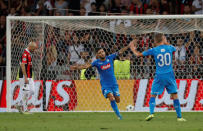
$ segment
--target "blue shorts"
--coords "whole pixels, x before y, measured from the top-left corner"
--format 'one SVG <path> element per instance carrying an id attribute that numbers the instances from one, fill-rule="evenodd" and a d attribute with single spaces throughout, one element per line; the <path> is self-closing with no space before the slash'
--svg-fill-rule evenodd
<path id="1" fill-rule="evenodd" d="M 177 91 L 177 85 L 174 74 L 173 72 L 168 72 L 170 73 L 160 74 L 156 74 L 152 85 L 151 94 L 154 95 L 158 95 L 162 94 L 165 88 L 166 88 L 167 92 L 170 94 L 177 93 L 178 89 Z"/>
<path id="2" fill-rule="evenodd" d="M 119 89 L 118 85 L 115 85 L 111 86 L 102 86 L 102 92 L 105 98 L 107 98 L 107 96 L 110 92 L 111 93 L 115 96 L 120 96 Z"/>

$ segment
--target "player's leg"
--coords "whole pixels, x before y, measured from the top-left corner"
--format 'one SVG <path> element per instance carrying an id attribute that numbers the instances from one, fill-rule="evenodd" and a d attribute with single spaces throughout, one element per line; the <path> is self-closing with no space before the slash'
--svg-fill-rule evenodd
<path id="1" fill-rule="evenodd" d="M 24 112 L 27 112 L 28 108 L 27 109 L 28 104 L 28 100 L 30 92 L 29 94 L 30 90 L 29 92 L 29 85 L 28 84 L 24 84 L 22 91 L 23 91 L 22 101 Z"/>
<path id="2" fill-rule="evenodd" d="M 34 82 L 32 78 L 29 78 L 29 84 L 26 86 L 28 86 L 27 90 L 28 89 L 27 93 L 26 96 L 27 94 L 25 102 L 26 104 L 25 103 L 26 107 L 24 111 L 27 112 L 29 111 L 28 106 L 28 102 L 30 98 L 34 95 Z"/>
<path id="3" fill-rule="evenodd" d="M 114 96 L 115 98 L 116 103 L 120 103 L 120 96 Z"/>
<path id="4" fill-rule="evenodd" d="M 117 103 L 120 103 L 120 98 L 119 87 L 120 86 L 116 85 L 112 87 L 113 96 L 114 96 Z"/>
<path id="5" fill-rule="evenodd" d="M 28 101 L 31 96 L 32 94 L 33 96 L 34 83 L 32 79 L 30 78 L 31 79 L 27 79 L 29 80 L 29 84 L 25 84 L 24 82 L 24 78 L 20 78 L 20 84 L 22 88 L 22 92 L 23 92 L 21 103 L 22 103 L 23 109 L 24 112 L 22 113 L 28 112 Z"/>
<path id="6" fill-rule="evenodd" d="M 20 103 L 17 103 L 16 107 L 20 113 L 23 113 L 23 111 L 26 107 L 25 106 L 26 102 L 25 104 L 26 96 L 26 94 L 24 90 L 23 91 L 24 85 L 24 78 L 19 78 L 20 90 L 22 90 L 22 96 L 20 101 L 18 102 Z"/>
<path id="7" fill-rule="evenodd" d="M 115 98 L 112 93 L 108 93 L 107 96 L 107 98 L 109 98 L 111 105 L 111 106 L 118 118 L 118 119 L 122 119 L 122 116 L 121 116 L 117 105 L 116 102 Z"/>
<path id="8" fill-rule="evenodd" d="M 177 117 L 178 118 L 182 118 L 181 110 L 180 105 L 180 104 L 177 93 L 173 93 L 172 95 L 171 93 L 171 97 L 173 100 L 174 107 L 176 111 Z"/>
<path id="9" fill-rule="evenodd" d="M 28 103 L 28 101 L 29 91 L 23 91 L 23 96 L 22 101 L 23 99 L 23 104 L 24 112 L 27 112 L 28 108 L 27 109 Z"/>
<path id="10" fill-rule="evenodd" d="M 150 102 L 149 100 L 150 115 L 144 119 L 147 121 L 152 120 L 150 119 L 154 118 L 154 111 L 156 104 L 155 100 L 157 95 L 161 94 L 164 90 L 164 86 L 162 85 L 161 80 L 157 78 L 157 77 L 156 75 L 152 85 L 151 93 Z"/>
<path id="11" fill-rule="evenodd" d="M 173 100 L 173 104 L 176 111 L 177 117 L 177 121 L 187 121 L 183 118 L 182 117 L 180 104 L 177 93 L 173 93 L 172 95 L 171 93 L 171 96 Z"/>
<path id="12" fill-rule="evenodd" d="M 115 99 L 116 103 L 120 103 L 120 98 L 119 87 L 120 86 L 116 85 L 112 87 L 113 95 Z M 119 119 L 122 119 L 121 113 L 119 116 Z M 120 114 L 119 110 L 118 111 Z"/>
<path id="13" fill-rule="evenodd" d="M 30 78 L 29 81 L 29 94 L 28 98 L 32 97 L 34 94 L 34 88 L 35 90 L 34 86 L 34 82 L 32 78 Z"/>
<path id="14" fill-rule="evenodd" d="M 152 94 L 151 95 L 149 103 L 150 109 L 150 114 L 154 114 L 154 109 L 156 105 L 155 98 L 156 100 L 156 95 Z"/>
<path id="15" fill-rule="evenodd" d="M 166 83 L 167 81 L 167 84 L 166 89 L 169 94 L 171 94 L 171 96 L 173 100 L 173 104 L 176 111 L 177 116 L 177 120 L 180 121 L 186 121 L 186 120 L 182 118 L 180 103 L 178 97 L 177 93 L 178 89 L 177 90 L 177 85 L 174 74 L 172 73 L 171 73 L 167 76 L 171 76 L 167 79 Z"/>
<path id="16" fill-rule="evenodd" d="M 155 101 L 156 95 L 151 94 L 150 101 L 149 101 L 150 115 L 144 119 L 147 121 L 150 121 L 153 117 L 154 119 L 154 109 L 156 105 Z"/>

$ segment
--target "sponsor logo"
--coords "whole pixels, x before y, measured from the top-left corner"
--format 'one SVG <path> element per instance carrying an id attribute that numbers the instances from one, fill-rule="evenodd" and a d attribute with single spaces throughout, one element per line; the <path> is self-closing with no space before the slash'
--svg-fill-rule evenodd
<path id="1" fill-rule="evenodd" d="M 28 59 L 24 58 L 23 57 L 23 61 L 26 61 Z"/>
<path id="2" fill-rule="evenodd" d="M 193 79 L 179 79 L 177 80 L 176 80 L 178 87 L 178 95 L 180 102 L 182 111 L 200 110 L 203 110 L 202 100 L 203 98 L 203 83 L 201 80 Z M 154 80 L 142 79 L 141 80 L 137 80 L 135 81 L 134 90 L 134 96 L 135 110 L 138 111 L 149 111 L 149 106 L 150 94 L 153 81 Z M 162 95 L 158 96 L 156 99 L 156 110 L 159 111 L 165 111 L 173 109 L 173 101 L 170 96 L 170 94 L 168 94 L 166 90 L 165 90 Z"/>
<path id="3" fill-rule="evenodd" d="M 76 88 L 74 82 L 75 81 L 51 81 L 53 80 L 47 81 L 45 83 L 45 90 L 43 90 L 43 81 L 42 81 L 39 80 L 34 82 L 35 87 L 34 91 L 34 95 L 28 100 L 28 109 L 30 109 L 32 111 L 43 111 L 43 105 L 47 110 L 48 111 L 64 111 L 73 110 L 76 108 L 77 104 L 77 97 Z M 12 81 L 11 88 L 11 94 L 13 94 L 13 97 L 11 97 L 11 107 L 12 111 L 17 111 L 16 109 L 16 105 L 22 100 L 23 90 L 24 89 L 20 88 L 20 82 L 18 81 Z M 5 98 L 5 99 L 0 99 L 0 103 L 4 103 L 5 106 L 6 104 L 6 95 L 5 93 L 7 92 L 3 92 L 0 97 L 4 96 Z M 6 90 L 6 84 L 3 84 L 0 89 L 5 90 Z M 45 91 L 46 96 L 43 96 L 43 93 Z M 45 98 L 44 104 L 43 101 L 43 97 Z M 0 106 L 1 109 L 4 106 Z M 6 81 L 5 81 L 2 83 L 6 83 Z"/>
<path id="4" fill-rule="evenodd" d="M 165 49 L 161 49 L 161 52 L 165 52 Z"/>
<path id="5" fill-rule="evenodd" d="M 28 108 L 32 111 L 43 111 L 43 107 L 47 109 L 47 111 L 63 111 L 74 110 L 77 106 L 78 102 L 78 98 L 76 90 L 75 82 L 70 80 L 64 80 L 58 81 L 48 80 L 43 82 L 42 80 L 38 80 L 34 82 L 35 87 L 35 91 L 33 96 L 29 99 L 28 104 Z M 196 79 L 178 79 L 176 80 L 178 87 L 178 94 L 182 111 L 203 111 L 203 81 Z M 140 80 L 135 80 L 133 91 L 133 97 L 126 97 L 126 99 L 133 99 L 135 107 L 134 110 L 137 111 L 149 111 L 149 106 L 150 94 L 153 81 L 152 79 L 142 79 Z M 155 111 L 167 111 L 173 109 L 173 101 L 165 90 L 162 95 L 158 96 L 156 99 L 156 106 Z M 21 101 L 23 92 L 21 87 L 20 89 L 20 85 L 19 81 L 12 81 L 11 88 L 11 95 L 12 93 L 11 101 L 12 111 L 17 111 L 15 105 Z M 6 108 L 6 81 L 0 80 L 0 109 Z M 91 105 L 95 105 L 91 103 L 87 103 Z M 85 107 L 87 106 L 89 105 L 85 105 Z M 90 92 L 93 93 L 95 92 Z M 122 96 L 122 91 L 121 94 Z"/>
<path id="6" fill-rule="evenodd" d="M 103 70 L 106 70 L 110 68 L 111 66 L 109 62 L 107 65 L 105 65 L 101 66 L 102 71 Z"/>

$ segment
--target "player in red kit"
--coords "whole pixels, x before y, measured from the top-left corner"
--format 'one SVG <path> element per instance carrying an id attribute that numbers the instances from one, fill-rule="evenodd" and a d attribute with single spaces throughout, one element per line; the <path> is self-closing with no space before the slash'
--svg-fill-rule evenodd
<path id="1" fill-rule="evenodd" d="M 34 82 L 32 76 L 32 54 L 37 48 L 37 44 L 34 42 L 30 42 L 28 45 L 28 46 L 24 51 L 21 57 L 20 62 L 20 69 L 19 74 L 20 88 L 22 89 L 23 93 L 23 94 L 22 98 L 20 102 L 17 106 L 18 111 L 24 113 L 28 112 L 27 105 L 28 100 L 34 93 Z M 23 106 L 23 109 L 19 107 Z"/>

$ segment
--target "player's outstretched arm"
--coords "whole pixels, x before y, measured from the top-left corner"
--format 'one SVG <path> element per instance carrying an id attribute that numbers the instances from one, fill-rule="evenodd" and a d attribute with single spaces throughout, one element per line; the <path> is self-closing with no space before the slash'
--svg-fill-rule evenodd
<path id="1" fill-rule="evenodd" d="M 123 54 L 129 47 L 129 45 L 119 50 L 119 55 Z"/>
<path id="2" fill-rule="evenodd" d="M 92 65 L 89 63 L 87 63 L 83 65 L 76 65 L 70 66 L 70 70 L 78 70 L 90 68 Z"/>
<path id="3" fill-rule="evenodd" d="M 144 55 L 135 49 L 135 44 L 137 44 L 137 39 L 134 39 L 134 40 L 130 42 L 129 46 L 132 52 L 138 57 L 140 57 Z"/>

